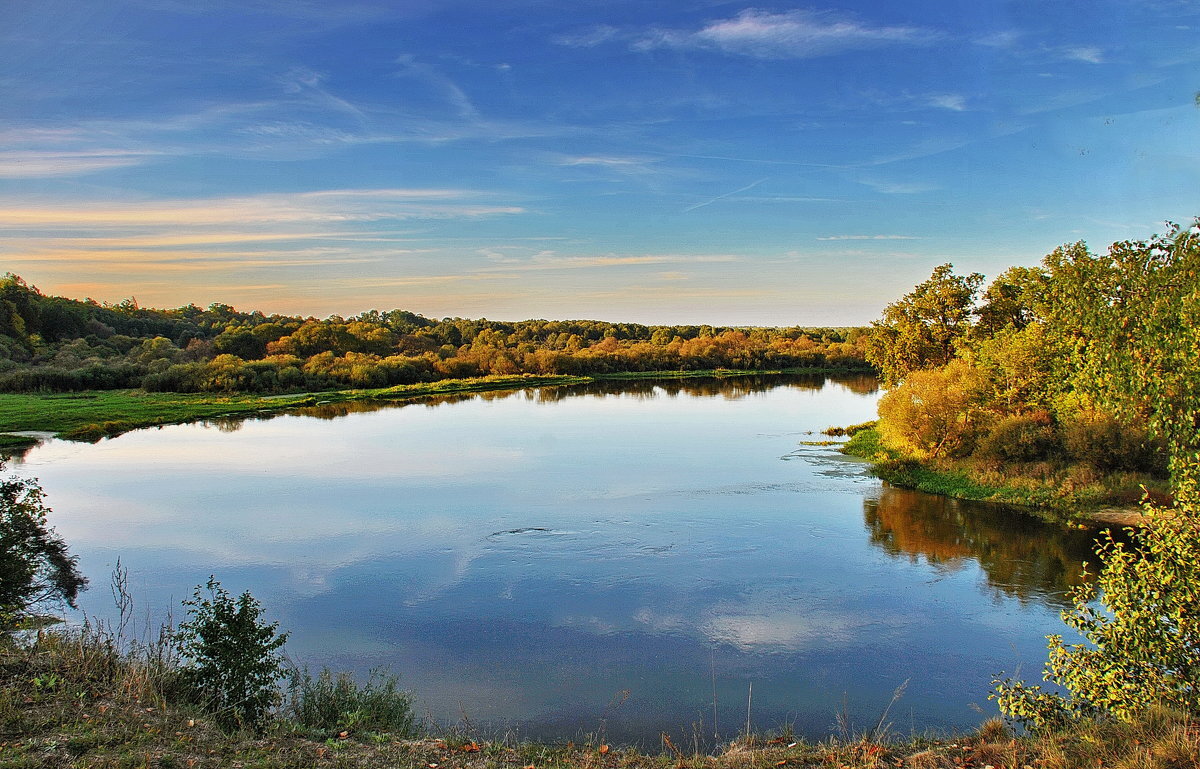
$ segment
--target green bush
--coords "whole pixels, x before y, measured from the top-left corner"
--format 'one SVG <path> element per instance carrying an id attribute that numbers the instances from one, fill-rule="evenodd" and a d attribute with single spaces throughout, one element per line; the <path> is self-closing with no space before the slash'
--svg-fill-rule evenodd
<path id="1" fill-rule="evenodd" d="M 267 624 L 261 620 L 262 606 L 246 591 L 234 600 L 212 576 L 206 585 L 196 587 L 191 600 L 183 601 L 190 618 L 181 624 L 174 636 L 182 662 L 181 678 L 192 697 L 202 706 L 212 712 L 223 726 L 259 728 L 280 698 L 277 682 L 284 676 L 283 659 L 276 651 L 286 642 L 287 634 L 276 634 L 277 623 Z"/>
<path id="2" fill-rule="evenodd" d="M 294 672 L 290 680 L 287 712 L 289 717 L 302 726 L 319 731 L 338 732 L 354 729 L 387 732 L 398 735 L 410 735 L 414 729 L 411 694 L 400 689 L 398 676 L 374 669 L 361 687 L 350 673 L 333 674 L 325 669 L 315 678 L 306 670 Z"/>
<path id="3" fill-rule="evenodd" d="M 1046 414 L 1039 413 L 1026 415 L 1012 415 L 999 420 L 980 441 L 975 452 L 976 456 L 1008 462 L 1033 462 L 1050 459 L 1061 452 L 1061 444 L 1058 432 Z"/>
<path id="4" fill-rule="evenodd" d="M 1085 643 L 1067 644 L 1060 635 L 1049 636 L 1049 655 L 1042 678 L 1067 690 L 1065 695 L 1009 679 L 995 680 L 993 696 L 1004 714 L 1036 730 L 1050 730 L 1082 717 L 1133 720 L 1157 706 L 1167 707 L 1195 717 L 1200 715 L 1200 504 L 1186 502 L 1177 509 L 1146 509 L 1146 526 L 1133 532 L 1130 545 L 1117 540 L 1107 531 L 1097 547 L 1102 566 L 1095 580 L 1073 590 L 1074 609 L 1063 613 L 1064 622 L 1082 636 Z"/>
<path id="5" fill-rule="evenodd" d="M 1161 475 L 1166 473 L 1166 453 L 1162 442 L 1154 440 L 1144 428 L 1124 423 L 1107 414 L 1092 413 L 1079 415 L 1063 424 L 1063 442 L 1071 458 L 1103 472 L 1123 470 L 1151 472 Z"/>

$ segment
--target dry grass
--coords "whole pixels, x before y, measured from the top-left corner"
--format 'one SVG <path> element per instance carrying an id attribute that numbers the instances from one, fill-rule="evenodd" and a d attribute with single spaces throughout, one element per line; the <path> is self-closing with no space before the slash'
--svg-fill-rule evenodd
<path id="1" fill-rule="evenodd" d="M 262 733 L 223 731 L 197 708 L 173 696 L 172 665 L 158 654 L 154 644 L 121 650 L 110 632 L 89 628 L 70 632 L 45 632 L 33 645 L 0 644 L 0 766 L 8 768 L 76 767 L 92 769 L 148 767 L 202 769 L 221 767 L 336 767 L 436 769 L 539 769 L 557 767 L 572 769 L 893 769 L 1087 769 L 1189 769 L 1200 766 L 1200 722 L 1168 711 L 1154 711 L 1136 724 L 1084 723 L 1065 733 L 1038 738 L 1016 737 L 999 718 L 986 722 L 973 734 L 941 739 L 833 739 L 815 744 L 785 736 L 740 738 L 712 754 L 682 750 L 666 738 L 658 752 L 622 748 L 591 742 L 558 744 L 479 740 L 468 733 L 408 739 L 384 732 L 345 730 L 325 735 L 280 719 Z"/>

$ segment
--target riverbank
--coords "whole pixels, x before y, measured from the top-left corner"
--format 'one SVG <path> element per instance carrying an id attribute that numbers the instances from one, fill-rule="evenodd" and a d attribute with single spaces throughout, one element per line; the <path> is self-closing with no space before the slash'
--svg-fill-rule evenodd
<path id="1" fill-rule="evenodd" d="M 882 445 L 878 431 L 872 426 L 859 426 L 842 449 L 843 453 L 871 461 L 873 474 L 892 485 L 960 499 L 1001 503 L 1026 508 L 1038 516 L 1057 523 L 1087 522 L 1105 525 L 1134 526 L 1141 524 L 1140 499 L 1148 490 L 1156 504 L 1170 501 L 1166 482 L 1142 474 L 1124 473 L 1088 478 L 1085 483 L 1074 479 L 1067 470 L 1040 465 L 1035 469 L 1018 466 L 979 468 L 963 462 L 931 462 L 903 455 Z"/>
<path id="2" fill-rule="evenodd" d="M 759 370 L 718 369 L 695 371 L 630 372 L 584 376 L 558 375 L 516 375 L 444 380 L 374 389 L 350 389 L 277 395 L 147 392 L 140 390 L 108 390 L 73 393 L 0 393 L 0 452 L 19 450 L 34 445 L 46 434 L 71 440 L 94 441 L 135 429 L 210 419 L 245 417 L 282 412 L 304 407 L 350 401 L 400 402 L 425 397 L 626 380 L 717 378 L 790 374 L 864 374 L 862 370 L 807 369 Z"/>
<path id="3" fill-rule="evenodd" d="M 786 731 L 763 735 L 740 735 L 710 751 L 702 749 L 683 726 L 677 734 L 663 734 L 659 745 L 640 748 L 609 745 L 601 732 L 556 742 L 531 742 L 512 735 L 489 741 L 466 725 L 437 727 L 428 725 L 403 733 L 370 730 L 356 724 L 354 713 L 343 713 L 336 726 L 318 730 L 278 716 L 260 732 L 221 730 L 204 710 L 178 698 L 154 668 L 120 653 L 47 630 L 35 646 L 23 647 L 0 640 L 0 766 L 30 768 L 186 767 L 196 769 L 237 766 L 267 769 L 419 767 L 423 769 L 688 769 L 770 769 L 777 766 L 810 769 L 975 769 L 1034 766 L 1044 769 L 1093 769 L 1097 766 L 1136 766 L 1142 769 L 1195 766 L 1200 759 L 1200 729 L 1194 720 L 1175 714 L 1155 712 L 1135 723 L 1079 724 L 1061 733 L 1040 737 L 1017 737 L 996 718 L 986 722 L 974 732 L 954 735 L 899 737 L 890 733 L 885 719 L 869 734 L 837 736 L 816 743 L 795 739 Z"/>

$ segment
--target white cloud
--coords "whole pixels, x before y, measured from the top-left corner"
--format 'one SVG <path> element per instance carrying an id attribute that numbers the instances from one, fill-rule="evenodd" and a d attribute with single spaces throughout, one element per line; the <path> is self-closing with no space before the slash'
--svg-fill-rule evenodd
<path id="1" fill-rule="evenodd" d="M 61 176 L 73 176 L 138 165 L 157 153 L 147 153 L 117 150 L 111 151 L 57 151 L 18 150 L 14 151 L 0 151 L 0 178 L 39 178 Z"/>
<path id="2" fill-rule="evenodd" d="M 963 111 L 967 110 L 965 97 L 959 94 L 940 94 L 929 97 L 929 103 L 931 106 L 952 111 Z"/>
<path id="3" fill-rule="evenodd" d="M 1103 52 L 1100 48 L 1093 46 L 1082 46 L 1065 49 L 1064 54 L 1067 59 L 1089 63 L 1099 64 L 1104 62 Z"/>
<path id="4" fill-rule="evenodd" d="M 697 31 L 671 30 L 655 30 L 635 41 L 634 48 L 642 50 L 664 47 L 711 50 L 763 59 L 803 59 L 831 55 L 845 51 L 894 44 L 922 44 L 934 39 L 935 35 L 929 31 L 907 26 L 870 26 L 854 20 L 839 18 L 827 13 L 798 10 L 779 13 L 748 9 L 733 18 L 711 22 Z"/>
<path id="5" fill-rule="evenodd" d="M 595 47 L 618 37 L 621 33 L 615 28 L 608 25 L 600 25 L 586 31 L 572 34 L 557 35 L 553 40 L 557 44 L 570 47 L 587 48 Z"/>
<path id="6" fill-rule="evenodd" d="M 268 194 L 240 197 L 183 200 L 112 202 L 89 202 L 42 205 L 36 202 L 0 200 L 0 227 L 54 227 L 230 227 L 329 224 L 390 220 L 468 218 L 493 215 L 523 213 L 524 209 L 518 206 L 481 202 L 482 195 L 471 191 L 442 189 L 342 189 L 300 193 Z"/>
<path id="7" fill-rule="evenodd" d="M 919 239 L 914 236 L 883 234 L 872 235 L 858 234 L 853 235 L 840 235 L 817 237 L 816 240 L 821 241 L 846 241 L 869 240 L 912 240 Z"/>

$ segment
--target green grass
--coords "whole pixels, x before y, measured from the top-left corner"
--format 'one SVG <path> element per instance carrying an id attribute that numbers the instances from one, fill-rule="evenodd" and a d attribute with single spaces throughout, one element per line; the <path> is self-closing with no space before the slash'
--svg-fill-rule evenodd
<path id="1" fill-rule="evenodd" d="M 1040 468 L 1036 474 L 1029 468 L 1011 464 L 1000 469 L 984 470 L 968 462 L 925 461 L 904 455 L 883 445 L 877 429 L 870 428 L 857 431 L 843 448 L 843 453 L 872 461 L 872 474 L 893 485 L 960 499 L 995 502 L 1026 507 L 1044 518 L 1056 522 L 1089 517 L 1094 511 L 1112 507 L 1134 510 L 1145 487 L 1166 497 L 1162 482 L 1140 475 L 1113 473 L 1099 477 L 1086 484 L 1073 485 L 1070 481 L 1070 469 Z"/>
<path id="2" fill-rule="evenodd" d="M 588 382 L 587 378 L 564 376 L 508 376 L 443 381 L 376 389 L 357 389 L 273 396 L 242 394 L 222 394 L 148 393 L 138 390 L 93 391 L 67 394 L 0 394 L 0 433 L 19 431 L 42 431 L 77 440 L 94 440 L 143 427 L 225 417 L 234 417 L 287 410 L 319 403 L 367 399 L 397 401 L 427 396 Z"/>

